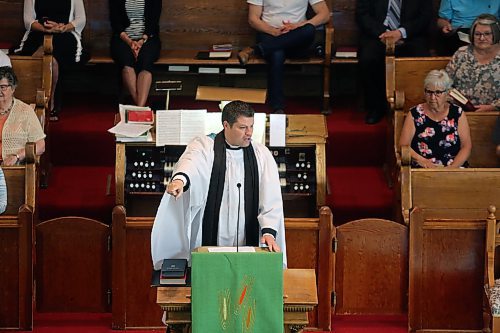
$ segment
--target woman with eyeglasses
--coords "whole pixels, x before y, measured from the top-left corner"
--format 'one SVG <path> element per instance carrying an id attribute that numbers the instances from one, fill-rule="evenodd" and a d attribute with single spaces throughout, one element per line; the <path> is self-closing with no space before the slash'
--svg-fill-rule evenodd
<path id="1" fill-rule="evenodd" d="M 472 147 L 469 127 L 465 113 L 460 106 L 449 103 L 448 93 L 452 82 L 445 70 L 432 70 L 428 74 L 424 82 L 425 102 L 412 108 L 406 117 L 400 137 L 400 146 L 411 146 L 412 166 L 426 168 L 447 167 L 456 168 L 466 166 Z"/>
<path id="2" fill-rule="evenodd" d="M 36 148 L 36 155 L 41 155 L 45 150 L 45 135 L 33 107 L 13 97 L 17 84 L 17 78 L 11 67 L 0 67 L 0 134 L 1 132 L 0 144 L 2 165 L 7 166 L 11 166 L 17 164 L 25 159 L 25 146 L 27 142 L 35 142 Z"/>
<path id="3" fill-rule="evenodd" d="M 454 83 L 454 87 L 470 100 L 476 108 L 476 111 L 491 111 L 500 110 L 500 27 L 498 17 L 488 14 L 482 14 L 476 18 L 470 30 L 470 36 L 471 45 L 463 47 L 456 51 L 446 68 L 446 70 Z"/>

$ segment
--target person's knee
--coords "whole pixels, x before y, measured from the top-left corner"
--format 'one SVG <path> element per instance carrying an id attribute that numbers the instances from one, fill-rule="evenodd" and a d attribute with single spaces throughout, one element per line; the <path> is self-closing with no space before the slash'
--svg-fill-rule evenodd
<path id="1" fill-rule="evenodd" d="M 275 66 L 283 66 L 284 63 L 286 58 L 284 50 L 277 50 L 273 52 L 270 52 L 267 56 L 266 60 L 268 61 L 270 65 Z"/>

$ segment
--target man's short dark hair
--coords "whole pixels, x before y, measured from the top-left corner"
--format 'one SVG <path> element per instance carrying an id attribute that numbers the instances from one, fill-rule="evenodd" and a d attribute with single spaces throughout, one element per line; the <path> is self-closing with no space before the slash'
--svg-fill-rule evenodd
<path id="1" fill-rule="evenodd" d="M 18 83 L 18 81 L 17 77 L 14 72 L 12 68 L 8 66 L 1 66 L 0 69 L 0 80 L 5 79 L 7 79 L 8 83 L 14 88 L 16 88 Z"/>
<path id="2" fill-rule="evenodd" d="M 225 105 L 222 111 L 222 122 L 227 121 L 230 126 L 234 124 L 240 116 L 249 117 L 254 117 L 255 110 L 247 103 L 242 101 L 237 100 L 229 103 Z"/>

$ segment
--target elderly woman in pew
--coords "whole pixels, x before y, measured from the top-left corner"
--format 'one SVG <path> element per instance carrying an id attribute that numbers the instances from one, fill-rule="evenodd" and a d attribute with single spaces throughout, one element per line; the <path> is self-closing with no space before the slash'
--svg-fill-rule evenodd
<path id="1" fill-rule="evenodd" d="M 471 140 L 469 127 L 465 113 L 461 108 L 448 102 L 448 93 L 452 82 L 444 70 L 432 70 L 426 77 L 424 82 L 425 102 L 412 108 L 406 118 L 401 133 L 400 146 L 411 146 L 412 165 L 415 167 L 432 168 L 443 166 L 455 168 L 467 166 L 467 160 L 471 151 Z"/>
<path id="2" fill-rule="evenodd" d="M 159 37 L 159 22 L 162 6 L 162 0 L 110 0 L 109 5 L 110 19 L 113 32 L 110 45 L 112 58 L 118 65 L 121 69 L 123 83 L 130 94 L 135 104 L 142 107 L 146 104 L 152 80 L 153 63 L 158 59 L 161 49 L 161 43 Z"/>
<path id="3" fill-rule="evenodd" d="M 454 83 L 454 87 L 458 90 L 476 107 L 476 111 L 491 111 L 500 110 L 500 27 L 498 18 L 493 15 L 487 14 L 482 14 L 477 17 L 470 30 L 470 37 L 471 45 L 462 47 L 456 51 L 446 68 L 446 70 Z"/>
<path id="4" fill-rule="evenodd" d="M 43 43 L 44 33 L 53 34 L 53 49 L 52 88 L 50 102 L 50 119 L 54 121 L 58 119 L 58 112 L 59 105 L 55 105 L 55 95 L 60 96 L 60 87 L 57 85 L 60 71 L 73 64 L 86 62 L 87 54 L 82 54 L 81 35 L 86 23 L 86 18 L 83 0 L 60 0 L 56 1 L 46 0 L 24 0 L 24 23 L 27 30 L 16 53 L 22 55 L 32 55 Z"/>
<path id="5" fill-rule="evenodd" d="M 17 84 L 17 78 L 11 67 L 0 67 L 0 126 L 1 138 L 0 143 L 2 164 L 5 166 L 11 166 L 23 161 L 25 157 L 25 146 L 27 142 L 35 142 L 36 146 L 36 154 L 41 155 L 45 149 L 45 135 L 38 119 L 34 111 L 33 107 L 13 97 Z"/>

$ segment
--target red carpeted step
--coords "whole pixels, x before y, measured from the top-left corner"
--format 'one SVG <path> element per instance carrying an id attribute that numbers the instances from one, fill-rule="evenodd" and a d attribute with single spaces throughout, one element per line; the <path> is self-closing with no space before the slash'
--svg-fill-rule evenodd
<path id="1" fill-rule="evenodd" d="M 379 123 L 375 125 L 366 125 L 364 122 L 365 113 L 352 110 L 352 106 L 342 106 L 341 102 L 340 105 L 335 107 L 331 115 L 327 116 L 328 128 L 327 161 L 327 166 L 380 166 L 384 163 L 386 150 L 386 133 L 387 123 L 384 119 Z"/>
<path id="2" fill-rule="evenodd" d="M 67 166 L 65 167 L 54 167 L 51 174 L 50 185 L 47 189 L 40 190 L 39 195 L 39 210 L 40 220 L 42 221 L 57 217 L 68 216 L 78 216 L 91 218 L 106 223 L 110 223 L 111 219 L 111 213 L 115 203 L 114 166 L 86 167 Z"/>
<path id="3" fill-rule="evenodd" d="M 391 219 L 392 217 L 394 199 L 393 190 L 388 187 L 383 171 L 381 167 L 327 167 L 327 174 L 330 193 L 327 197 L 327 204 L 332 207 L 334 224 L 337 225 L 353 220 L 361 218 L 375 217 Z"/>
<path id="4" fill-rule="evenodd" d="M 85 96 L 77 95 L 78 96 L 69 95 L 65 96 L 63 108 L 58 122 L 52 122 L 50 125 L 51 155 L 52 163 L 57 166 L 71 165 L 76 166 L 114 166 L 115 156 L 115 143 L 113 135 L 106 131 L 113 126 L 114 116 L 118 112 L 118 108 L 115 97 L 104 95 Z"/>
<path id="5" fill-rule="evenodd" d="M 392 316 L 386 315 L 334 315 L 332 318 L 332 332 L 339 333 L 359 333 L 363 332 L 378 333 L 408 333 L 408 325 L 407 316 L 403 315 L 396 315 Z"/>

